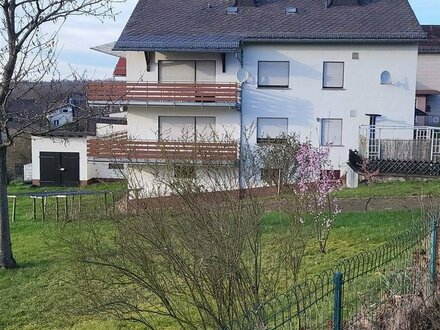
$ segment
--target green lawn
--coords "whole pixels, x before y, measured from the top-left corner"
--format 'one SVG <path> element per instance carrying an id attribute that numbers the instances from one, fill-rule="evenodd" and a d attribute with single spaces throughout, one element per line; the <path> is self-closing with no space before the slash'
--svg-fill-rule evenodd
<path id="1" fill-rule="evenodd" d="M 334 196 L 342 198 L 359 197 L 371 197 L 410 196 L 440 196 L 440 180 L 428 180 L 422 181 L 418 180 L 410 180 L 406 181 L 382 182 L 374 183 L 371 188 L 364 184 L 360 184 L 358 188 L 354 189 L 348 189 L 346 188 L 339 191 Z"/>
<path id="2" fill-rule="evenodd" d="M 11 225 L 14 252 L 20 268 L 10 271 L 0 271 L 0 329 L 138 329 L 134 324 L 122 324 L 112 320 L 104 320 L 96 318 L 75 318 L 69 310 L 73 298 L 69 293 L 63 280 L 67 271 L 67 259 L 57 236 L 59 232 L 54 223 L 19 219 Z M 369 250 L 382 244 L 387 240 L 402 231 L 419 217 L 417 212 L 400 211 L 394 212 L 346 213 L 338 215 L 334 228 L 331 233 L 328 245 L 328 253 L 324 254 L 317 253 L 317 246 L 313 243 L 309 244 L 304 261 L 301 277 L 307 277 L 333 265 L 342 258 L 348 257 L 363 251 Z M 264 218 L 264 226 L 268 239 L 275 239 L 277 230 L 283 230 L 283 222 L 278 213 L 271 213 Z"/>

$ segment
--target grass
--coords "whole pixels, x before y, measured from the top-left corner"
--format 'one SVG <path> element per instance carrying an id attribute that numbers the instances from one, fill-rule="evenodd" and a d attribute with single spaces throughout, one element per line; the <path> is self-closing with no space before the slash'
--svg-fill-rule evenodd
<path id="1" fill-rule="evenodd" d="M 0 271 L 0 329 L 140 329 L 137 325 L 96 317 L 73 317 L 66 308 L 75 298 L 71 297 L 64 280 L 69 265 L 63 248 L 57 237 L 58 233 L 57 226 L 52 222 L 32 221 L 32 200 L 28 197 L 21 197 L 17 205 L 17 221 L 11 225 L 14 253 L 20 268 L 10 271 Z M 339 214 L 329 238 L 327 254 L 317 253 L 318 245 L 313 240 L 307 247 L 300 277 L 307 278 L 335 265 L 340 260 L 377 247 L 406 228 L 418 218 L 418 212 L 400 211 L 387 212 L 351 213 Z M 376 196 L 384 196 L 391 191 L 405 192 L 402 196 L 412 195 L 423 186 L 421 182 L 397 182 L 393 183 L 375 184 L 371 192 Z M 286 228 L 279 213 L 268 213 L 264 219 L 264 224 L 267 240 L 275 240 L 277 232 Z M 56 190 L 60 188 L 36 188 L 26 185 L 10 185 L 9 194 L 32 191 L 36 192 Z M 338 196 L 359 197 L 368 192 L 365 186 L 355 190 L 345 190 L 338 192 Z M 99 184 L 77 189 L 96 190 L 118 190 L 122 188 L 121 184 L 113 184 L 107 185 Z M 87 197 L 91 206 L 99 208 L 103 200 L 95 197 Z M 426 186 L 431 187 L 430 193 L 440 193 L 440 183 L 431 182 Z"/>
<path id="2" fill-rule="evenodd" d="M 73 318 L 65 308 L 72 301 L 73 297 L 69 296 L 69 292 L 63 280 L 68 269 L 67 258 L 62 246 L 57 237 L 57 227 L 53 222 L 31 221 L 21 213 L 16 222 L 11 225 L 14 253 L 20 267 L 14 270 L 0 272 L 0 329 L 139 329 L 135 324 L 123 324 L 113 320 L 94 317 Z M 318 245 L 312 242 L 307 248 L 301 274 L 303 278 L 316 274 L 325 269 L 332 266 L 342 258 L 348 257 L 364 251 L 370 250 L 380 245 L 409 226 L 418 216 L 418 212 L 400 211 L 391 212 L 343 213 L 338 215 L 334 228 L 330 235 L 328 246 L 328 252 L 324 254 L 317 253 Z M 268 239 L 276 239 L 276 232 L 283 229 L 283 224 L 278 213 L 270 213 L 264 219 L 264 226 Z M 12 187 L 10 191 L 16 191 L 23 188 Z M 99 190 L 103 187 L 96 186 L 92 189 Z"/>
<path id="3" fill-rule="evenodd" d="M 346 188 L 339 191 L 335 194 L 336 197 L 343 198 L 379 197 L 391 197 L 424 196 L 440 196 L 440 180 L 428 180 L 424 181 L 410 180 L 405 181 L 377 182 L 372 185 L 371 189 L 365 184 L 360 184 L 358 188 L 354 189 L 350 189 Z"/>

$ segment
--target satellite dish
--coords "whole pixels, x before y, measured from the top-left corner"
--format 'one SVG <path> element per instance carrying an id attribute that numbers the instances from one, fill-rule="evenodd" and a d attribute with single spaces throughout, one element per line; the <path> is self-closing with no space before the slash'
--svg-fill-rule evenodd
<path id="1" fill-rule="evenodd" d="M 380 76 L 380 78 L 381 84 L 386 85 L 391 84 L 392 82 L 391 75 L 389 71 L 383 71 Z"/>
<path id="2" fill-rule="evenodd" d="M 239 68 L 236 73 L 236 77 L 239 83 L 243 83 L 247 81 L 249 78 L 249 72 L 243 68 Z"/>

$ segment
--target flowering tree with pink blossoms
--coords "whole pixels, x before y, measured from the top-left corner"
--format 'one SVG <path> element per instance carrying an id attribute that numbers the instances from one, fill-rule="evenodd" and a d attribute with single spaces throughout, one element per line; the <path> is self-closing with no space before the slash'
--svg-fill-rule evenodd
<path id="1" fill-rule="evenodd" d="M 333 172 L 329 170 L 330 166 L 329 154 L 330 152 L 330 146 L 318 148 L 313 147 L 310 141 L 300 144 L 296 157 L 297 163 L 297 184 L 295 190 L 306 209 L 306 213 L 311 216 L 314 225 L 316 237 L 319 243 L 321 252 L 325 253 L 330 230 L 334 221 L 335 215 L 340 212 L 331 194 L 338 188 L 338 182 L 335 178 Z"/>

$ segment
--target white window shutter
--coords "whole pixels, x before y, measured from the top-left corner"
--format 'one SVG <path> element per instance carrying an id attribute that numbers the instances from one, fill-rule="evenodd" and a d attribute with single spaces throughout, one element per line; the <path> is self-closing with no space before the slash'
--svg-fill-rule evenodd
<path id="1" fill-rule="evenodd" d="M 211 141 L 214 139 L 215 133 L 215 117 L 196 117 L 196 137 L 197 141 Z"/>
<path id="2" fill-rule="evenodd" d="M 160 140 L 181 141 L 194 141 L 195 122 L 194 117 L 190 117 L 180 116 L 170 117 L 164 116 L 159 118 L 160 124 Z"/>
<path id="3" fill-rule="evenodd" d="M 321 119 L 321 145 L 329 145 L 329 144 L 338 146 L 342 145 L 342 119 Z"/>
<path id="4" fill-rule="evenodd" d="M 216 62 L 214 61 L 197 61 L 196 64 L 196 81 L 199 82 L 215 82 L 216 78 Z"/>
<path id="5" fill-rule="evenodd" d="M 324 66 L 323 71 L 324 69 L 323 80 L 323 87 L 326 88 L 342 88 L 343 86 L 344 74 L 344 63 L 342 62 L 324 62 Z"/>
<path id="6" fill-rule="evenodd" d="M 287 118 L 258 118 L 257 124 L 257 128 L 258 138 L 278 138 L 287 135 L 288 131 L 288 122 Z"/>
<path id="7" fill-rule="evenodd" d="M 260 61 L 258 68 L 258 86 L 263 87 L 268 87 L 272 86 L 277 87 L 289 87 L 289 62 L 272 62 Z"/>
<path id="8" fill-rule="evenodd" d="M 159 78 L 161 82 L 195 82 L 195 61 L 159 61 Z"/>

